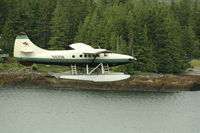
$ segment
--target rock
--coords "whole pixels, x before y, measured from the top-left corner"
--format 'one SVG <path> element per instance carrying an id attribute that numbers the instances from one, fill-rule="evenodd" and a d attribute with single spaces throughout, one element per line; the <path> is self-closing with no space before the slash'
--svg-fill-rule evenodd
<path id="1" fill-rule="evenodd" d="M 59 79 L 51 77 L 46 73 L 32 73 L 20 74 L 16 73 L 14 74 L 0 74 L 0 86 L 14 86 L 12 87 L 19 86 L 30 86 L 55 87 L 60 88 L 58 87 L 67 88 L 76 88 L 94 90 L 111 90 L 132 91 L 142 91 L 163 92 L 168 92 L 189 91 L 196 91 L 200 90 L 200 76 L 195 76 L 171 75 L 155 76 L 157 77 L 144 76 L 138 77 L 140 76 L 133 76 L 127 80 L 111 82 L 105 82 L 101 83 L 86 81 L 69 80 Z"/>
<path id="2" fill-rule="evenodd" d="M 190 89 L 190 91 L 200 91 L 200 83 L 197 83 L 193 84 L 193 85 Z"/>
<path id="3" fill-rule="evenodd" d="M 195 67 L 193 68 L 189 68 L 182 74 L 185 75 L 196 75 L 200 76 L 200 67 Z"/>

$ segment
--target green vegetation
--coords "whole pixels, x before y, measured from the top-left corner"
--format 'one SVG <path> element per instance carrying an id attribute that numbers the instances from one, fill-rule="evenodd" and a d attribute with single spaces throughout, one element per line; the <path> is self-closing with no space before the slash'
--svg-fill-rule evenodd
<path id="1" fill-rule="evenodd" d="M 35 69 L 39 72 L 63 72 L 71 70 L 70 69 L 70 68 L 65 66 L 51 65 L 36 64 L 34 64 L 33 67 L 33 69 Z"/>
<path id="2" fill-rule="evenodd" d="M 200 67 L 200 60 L 192 60 L 190 63 L 192 67 Z"/>
<path id="3" fill-rule="evenodd" d="M 4 71 L 8 70 L 12 68 L 19 68 L 23 67 L 23 66 L 15 61 L 14 58 L 9 58 L 9 62 L 5 63 L 0 63 L 0 70 L 4 70 Z"/>
<path id="4" fill-rule="evenodd" d="M 52 65 L 37 64 L 33 64 L 35 65 L 31 66 L 33 69 L 39 72 L 50 72 L 48 71 L 55 72 L 59 72 L 68 71 L 70 70 L 69 67 L 64 66 Z M 26 66 L 24 66 L 19 63 L 13 58 L 9 58 L 9 61 L 6 63 L 0 63 L 0 71 L 8 71 L 10 69 L 20 68 L 24 68 Z"/>
<path id="5" fill-rule="evenodd" d="M 46 49 L 66 49 L 68 45 L 77 42 L 82 42 L 90 45 L 94 47 L 100 47 L 109 49 L 115 52 L 134 55 L 138 60 L 132 64 L 117 67 L 113 70 L 119 70 L 131 73 L 134 71 L 155 72 L 162 73 L 179 73 L 190 67 L 189 61 L 194 58 L 200 58 L 200 0 L 170 0 L 170 2 L 155 0 L 73 0 L 0 0 L 0 47 L 11 55 L 13 51 L 13 47 L 15 36 L 18 32 L 25 31 L 33 41 L 39 46 Z M 46 70 L 43 66 L 38 65 L 42 70 Z M 49 67 L 48 70 L 54 67 Z"/>

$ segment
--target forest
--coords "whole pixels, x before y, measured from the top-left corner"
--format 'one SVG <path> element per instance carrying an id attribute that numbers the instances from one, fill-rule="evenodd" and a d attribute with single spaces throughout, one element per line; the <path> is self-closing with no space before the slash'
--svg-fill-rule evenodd
<path id="1" fill-rule="evenodd" d="M 127 72 L 137 71 L 163 73 L 180 73 L 187 69 L 190 66 L 188 62 L 192 59 L 200 57 L 200 0 L 171 0 L 167 1 L 153 0 L 0 0 L 0 48 L 12 56 L 14 41 L 17 33 L 22 32 L 26 32 L 31 40 L 39 47 L 47 49 L 66 49 L 71 44 L 77 42 L 82 42 L 97 48 L 99 46 L 113 51 L 114 52 L 135 56 L 138 59 L 134 63 L 117 68 Z"/>

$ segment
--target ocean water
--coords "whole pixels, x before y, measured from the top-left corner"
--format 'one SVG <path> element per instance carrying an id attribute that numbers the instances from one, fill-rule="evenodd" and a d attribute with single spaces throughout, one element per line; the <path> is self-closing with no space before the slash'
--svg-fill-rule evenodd
<path id="1" fill-rule="evenodd" d="M 44 88 L 35 88 L 0 88 L 0 133 L 200 133 L 200 92 L 163 93 L 131 92 L 96 91 L 88 91 L 76 89 Z"/>

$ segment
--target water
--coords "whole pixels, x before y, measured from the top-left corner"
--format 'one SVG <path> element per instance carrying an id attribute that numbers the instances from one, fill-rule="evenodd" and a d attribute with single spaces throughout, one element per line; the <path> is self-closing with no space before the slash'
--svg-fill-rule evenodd
<path id="1" fill-rule="evenodd" d="M 200 125 L 199 127 L 200 119 L 200 92 L 163 93 L 116 92 L 90 91 L 85 91 L 70 89 L 63 90 L 49 89 L 27 88 L 14 89 L 8 88 L 0 88 L 0 133 L 196 133 L 200 132 Z"/>

